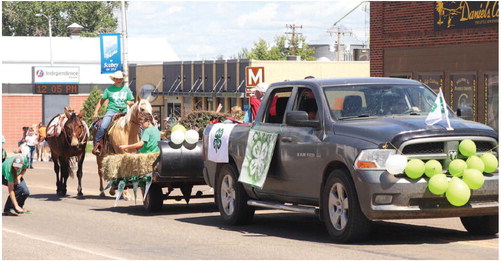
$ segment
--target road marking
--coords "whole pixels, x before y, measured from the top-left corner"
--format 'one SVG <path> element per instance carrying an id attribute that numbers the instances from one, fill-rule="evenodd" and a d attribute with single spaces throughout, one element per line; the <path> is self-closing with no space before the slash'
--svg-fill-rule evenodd
<path id="1" fill-rule="evenodd" d="M 84 252 L 95 255 L 104 257 L 104 258 L 109 259 L 122 260 L 126 258 L 119 257 L 98 253 L 85 249 L 76 247 L 63 243 L 55 241 L 45 239 L 37 237 L 31 235 L 27 235 L 23 233 L 4 228 L 2 229 L 4 232 L 8 232 L 22 236 L 32 239 L 57 245 L 79 251 Z"/>
<path id="2" fill-rule="evenodd" d="M 473 242 L 470 241 L 466 242 L 455 242 L 460 244 L 471 245 L 481 247 L 489 248 L 498 249 L 498 245 L 493 243 L 487 242 Z"/>

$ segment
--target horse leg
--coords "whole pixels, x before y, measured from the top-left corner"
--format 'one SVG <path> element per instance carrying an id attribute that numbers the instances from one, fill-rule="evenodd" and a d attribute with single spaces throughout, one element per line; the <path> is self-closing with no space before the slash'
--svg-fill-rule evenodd
<path id="1" fill-rule="evenodd" d="M 61 162 L 61 192 L 60 192 L 62 196 L 66 196 L 67 192 L 67 182 L 69 174 L 69 164 L 68 160 L 70 159 L 62 159 Z"/>
<path id="2" fill-rule="evenodd" d="M 83 162 L 85 157 L 85 153 L 84 151 L 80 157 L 79 156 L 77 176 L 78 180 L 78 185 L 77 192 L 78 190 L 77 197 L 78 198 L 83 198 L 82 188 L 81 184 L 81 180 L 83 175 Z"/>
<path id="3" fill-rule="evenodd" d="M 100 183 L 99 192 L 100 190 L 100 197 L 105 197 L 104 189 L 103 185 L 102 170 L 102 163 L 103 157 L 101 156 L 96 156 L 97 160 L 98 170 L 99 179 Z"/>
<path id="4" fill-rule="evenodd" d="M 56 192 L 58 196 L 61 196 L 60 191 L 61 184 L 59 172 L 60 171 L 59 158 L 57 157 L 55 158 L 53 158 L 54 169 L 56 176 L 56 188 L 57 186 Z"/>

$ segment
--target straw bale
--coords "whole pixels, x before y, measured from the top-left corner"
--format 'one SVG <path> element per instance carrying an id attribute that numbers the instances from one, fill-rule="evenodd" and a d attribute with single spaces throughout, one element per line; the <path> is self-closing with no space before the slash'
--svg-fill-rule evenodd
<path id="1" fill-rule="evenodd" d="M 103 173 L 103 177 L 105 180 L 109 180 L 114 179 L 118 177 L 119 169 L 123 158 L 125 154 L 115 154 L 117 155 L 112 155 L 106 156 L 103 160 L 102 169 Z"/>
<path id="2" fill-rule="evenodd" d="M 128 153 L 123 156 L 118 172 L 118 178 L 129 178 L 133 176 L 139 176 L 148 174 L 152 172 L 153 170 L 152 166 L 153 162 L 157 159 L 160 153 L 156 152 L 157 153 L 148 153 L 132 154 Z"/>

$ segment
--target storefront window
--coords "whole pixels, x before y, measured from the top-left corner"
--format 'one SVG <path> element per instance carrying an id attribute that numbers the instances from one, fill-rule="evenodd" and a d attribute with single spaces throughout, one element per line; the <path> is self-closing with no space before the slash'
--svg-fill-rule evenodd
<path id="1" fill-rule="evenodd" d="M 473 112 L 473 119 L 476 119 L 476 74 L 468 74 L 451 74 L 450 78 L 451 84 L 451 104 L 454 111 L 456 111 L 458 107 L 468 107 L 472 108 Z"/>
<path id="2" fill-rule="evenodd" d="M 487 93 L 486 97 L 487 103 L 486 124 L 491 127 L 498 132 L 499 123 L 498 122 L 499 100 L 499 93 L 498 76 L 497 72 L 492 74 L 485 74 L 484 80 L 485 78 L 486 93 Z"/>
<path id="3" fill-rule="evenodd" d="M 431 89 L 437 93 L 438 93 L 441 87 L 443 92 L 444 91 L 443 84 L 443 74 L 441 73 L 421 73 L 423 74 L 418 74 L 418 81 L 419 81 L 431 88 Z"/>

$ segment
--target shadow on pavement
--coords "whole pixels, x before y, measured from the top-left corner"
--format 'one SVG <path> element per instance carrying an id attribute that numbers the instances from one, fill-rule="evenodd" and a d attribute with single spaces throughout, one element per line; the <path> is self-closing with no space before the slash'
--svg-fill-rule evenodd
<path id="1" fill-rule="evenodd" d="M 330 238 L 324 225 L 318 218 L 312 215 L 296 213 L 274 213 L 270 214 L 255 214 L 252 224 L 241 226 L 231 226 L 225 225 L 218 213 L 217 216 L 203 217 L 183 218 L 178 220 L 184 222 L 202 225 L 219 227 L 220 229 L 240 232 L 245 236 L 259 237 L 260 236 L 273 236 L 297 240 L 321 243 L 333 243 Z M 447 244 L 453 242 L 482 240 L 496 238 L 498 236 L 473 236 L 464 231 L 426 226 L 383 221 L 374 221 L 370 237 L 364 242 L 348 244 L 338 244 L 347 246 L 366 245 L 396 245 L 419 244 Z"/>
<path id="2" fill-rule="evenodd" d="M 65 198 L 70 198 L 80 200 L 92 199 L 95 200 L 114 200 L 114 198 L 110 197 L 101 197 L 97 195 L 86 195 L 84 194 L 83 198 L 79 198 L 75 195 L 71 195 L 71 194 L 61 197 L 59 196 L 55 193 L 51 194 L 30 194 L 30 198 L 40 199 L 44 199 L 47 201 L 59 201 Z"/>
<path id="3" fill-rule="evenodd" d="M 143 206 L 141 200 L 138 200 L 138 205 L 132 205 L 124 206 L 121 200 L 119 205 L 115 207 L 111 206 L 108 208 L 91 209 L 98 212 L 107 211 L 117 213 L 139 216 L 151 216 L 174 215 L 182 214 L 199 213 L 205 213 L 218 212 L 217 206 L 213 203 L 192 203 L 188 204 L 184 203 L 174 204 L 164 204 L 162 210 L 159 212 L 154 212 L 148 213 Z"/>

